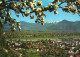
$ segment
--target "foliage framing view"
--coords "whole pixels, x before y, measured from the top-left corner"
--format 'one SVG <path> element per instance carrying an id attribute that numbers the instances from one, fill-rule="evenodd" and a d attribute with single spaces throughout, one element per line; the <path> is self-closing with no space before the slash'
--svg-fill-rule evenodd
<path id="1" fill-rule="evenodd" d="M 40 24 L 44 25 L 44 17 L 43 16 L 47 17 L 46 16 L 46 14 L 44 14 L 44 10 L 45 11 L 49 10 L 50 12 L 54 11 L 54 14 L 57 14 L 58 13 L 57 9 L 60 8 L 62 8 L 63 11 L 70 13 L 72 12 L 73 14 L 77 13 L 80 17 L 80 1 L 78 0 L 55 0 L 48 4 L 50 5 L 46 6 L 42 6 L 42 1 L 37 1 L 37 2 L 36 4 L 36 0 L 4 0 L 0 1 L 0 28 L 2 25 L 7 23 L 7 21 L 9 21 L 12 28 L 12 31 L 14 31 L 16 30 L 15 27 L 16 24 L 17 22 L 17 28 L 18 28 L 20 32 L 21 30 L 21 26 L 20 28 L 21 23 L 18 21 L 16 22 L 16 20 L 17 19 L 13 19 L 11 16 L 11 13 L 8 11 L 12 10 L 16 11 L 14 12 L 19 14 L 20 12 L 24 18 L 25 15 L 26 17 L 30 15 L 30 18 L 33 19 L 35 18 L 33 17 L 35 16 L 31 15 L 31 13 L 35 13 L 35 14 L 37 18 L 35 21 L 35 23 L 42 23 Z M 67 3 L 67 5 L 63 7 L 59 6 L 64 3 Z M 58 6 L 57 3 L 60 2 L 60 3 Z M 19 15 L 15 15 L 18 17 L 19 17 Z"/>

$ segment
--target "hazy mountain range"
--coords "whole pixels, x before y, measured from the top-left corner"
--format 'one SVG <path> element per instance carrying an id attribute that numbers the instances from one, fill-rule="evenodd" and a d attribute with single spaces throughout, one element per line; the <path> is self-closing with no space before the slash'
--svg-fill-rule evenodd
<path id="1" fill-rule="evenodd" d="M 21 20 L 21 25 L 22 31 L 59 31 L 63 32 L 61 31 L 66 32 L 80 32 L 80 21 L 70 22 L 72 21 L 62 20 L 64 21 L 56 22 L 52 22 L 46 23 L 42 26 L 41 24 L 34 23 L 30 23 L 22 21 Z M 4 31 L 10 30 L 10 28 L 9 24 L 5 24 L 4 27 Z"/>

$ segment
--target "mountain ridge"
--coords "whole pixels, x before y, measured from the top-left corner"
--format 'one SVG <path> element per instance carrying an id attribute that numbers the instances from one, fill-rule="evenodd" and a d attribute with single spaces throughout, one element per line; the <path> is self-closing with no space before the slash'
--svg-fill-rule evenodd
<path id="1" fill-rule="evenodd" d="M 42 26 L 41 24 L 34 23 L 24 22 L 26 21 L 21 21 L 21 25 L 22 31 L 62 31 L 66 32 L 64 31 L 71 32 L 80 32 L 80 26 L 79 28 L 80 24 L 80 21 L 71 22 L 71 21 L 64 20 L 62 21 L 61 21 L 57 23 L 46 23 Z M 5 26 L 8 25 L 9 24 L 7 24 L 5 25 L 4 24 L 4 28 L 8 28 L 7 29 L 8 30 L 10 30 L 10 27 L 9 26 Z M 6 31 L 6 29 L 3 29 L 5 30 Z"/>

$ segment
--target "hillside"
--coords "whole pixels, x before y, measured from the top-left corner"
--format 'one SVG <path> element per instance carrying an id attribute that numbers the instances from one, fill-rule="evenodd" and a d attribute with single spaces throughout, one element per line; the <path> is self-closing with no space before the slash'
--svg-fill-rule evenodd
<path id="1" fill-rule="evenodd" d="M 57 23 L 45 23 L 43 27 L 41 24 L 31 23 L 26 22 L 22 21 L 21 20 L 21 25 L 22 31 L 55 31 L 68 32 L 80 32 L 80 21 L 73 22 L 65 20 L 61 21 Z M 5 24 L 4 27 L 4 31 L 10 30 L 9 24 Z M 6 28 L 6 29 L 5 30 L 5 28 Z"/>

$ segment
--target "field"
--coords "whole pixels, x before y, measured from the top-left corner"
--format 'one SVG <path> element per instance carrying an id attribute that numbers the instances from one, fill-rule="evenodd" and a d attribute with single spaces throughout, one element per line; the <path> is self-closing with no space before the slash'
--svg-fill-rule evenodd
<path id="1" fill-rule="evenodd" d="M 80 38 L 80 33 L 78 33 L 72 32 L 74 33 L 70 32 L 72 33 L 68 32 L 70 33 L 66 32 L 6 32 L 5 36 L 7 40 L 8 39 L 21 39 L 25 40 L 23 39 L 28 40 L 32 40 L 45 39 L 65 39 L 68 38 L 66 39 L 73 38 Z"/>
<path id="2" fill-rule="evenodd" d="M 74 33 L 70 32 L 72 33 L 68 32 L 70 33 L 66 32 L 5 32 L 5 34 L 3 33 L 4 38 L 6 39 L 7 43 L 8 44 L 6 49 L 1 50 L 1 51 L 5 53 L 6 55 L 2 54 L 1 56 L 8 56 L 21 57 L 19 56 L 26 57 L 66 57 L 64 56 L 68 57 L 73 56 L 77 57 L 75 56 L 80 56 L 79 53 L 80 55 L 80 47 L 79 49 L 80 45 L 80 33 Z M 7 49 L 8 52 L 6 54 L 6 51 Z M 79 52 L 77 52 L 78 49 Z M 4 42 L 3 44 L 5 44 Z M 72 49 L 73 48 L 75 49 Z"/>

